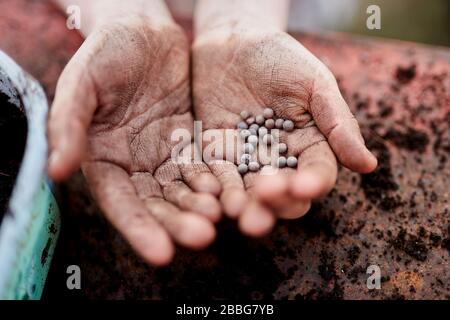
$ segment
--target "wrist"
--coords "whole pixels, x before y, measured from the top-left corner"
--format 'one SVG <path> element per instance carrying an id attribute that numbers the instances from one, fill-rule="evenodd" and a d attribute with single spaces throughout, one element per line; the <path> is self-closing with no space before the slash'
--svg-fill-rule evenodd
<path id="1" fill-rule="evenodd" d="M 214 34 L 228 35 L 235 34 L 262 34 L 274 32 L 279 32 L 283 31 L 283 29 L 271 24 L 265 24 L 257 19 L 249 16 L 247 16 L 244 18 L 233 16 L 235 17 L 227 17 L 222 20 L 218 20 L 213 23 L 208 25 L 201 29 L 197 29 L 196 33 L 196 37 L 208 36 Z"/>
<path id="2" fill-rule="evenodd" d="M 87 35 L 107 29 L 110 27 L 122 26 L 126 28 L 135 27 L 135 28 L 144 27 L 149 30 L 178 30 L 179 26 L 171 19 L 167 19 L 155 18 L 146 14 L 142 13 L 132 12 L 128 12 L 126 15 L 122 14 L 106 15 L 98 18 L 92 23 L 87 31 Z"/>
<path id="3" fill-rule="evenodd" d="M 196 9 L 194 19 L 196 37 L 200 37 L 206 34 L 218 33 L 222 34 L 226 33 L 230 34 L 235 33 L 258 33 L 286 31 L 288 18 L 289 0 L 248 0 L 244 1 L 236 0 L 199 0 Z"/>
<path id="4" fill-rule="evenodd" d="M 267 25 L 265 26 L 254 23 L 250 23 L 239 20 L 239 21 L 227 23 L 220 25 L 221 24 L 197 34 L 194 41 L 193 46 L 200 47 L 203 45 L 216 44 L 223 44 L 238 38 L 242 41 L 263 39 L 265 38 L 269 38 L 286 33 L 282 29 Z"/>
<path id="5" fill-rule="evenodd" d="M 65 12 L 69 6 L 74 5 L 80 7 L 81 19 L 81 31 L 84 36 L 87 36 L 93 32 L 106 26 L 120 22 L 125 23 L 137 21 L 142 21 L 156 28 L 160 27 L 176 25 L 164 1 L 165 0 L 130 0 L 126 1 L 120 0 L 55 0 Z"/>

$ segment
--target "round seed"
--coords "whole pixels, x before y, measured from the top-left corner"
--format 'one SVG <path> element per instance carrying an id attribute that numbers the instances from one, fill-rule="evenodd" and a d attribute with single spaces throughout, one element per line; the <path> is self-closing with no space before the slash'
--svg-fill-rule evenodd
<path id="1" fill-rule="evenodd" d="M 248 138 L 251 134 L 251 132 L 249 130 L 245 129 L 241 131 L 240 132 L 241 139 L 242 137 L 244 140 Z"/>
<path id="2" fill-rule="evenodd" d="M 246 110 L 245 110 L 240 113 L 241 117 L 241 118 L 245 120 L 251 116 L 250 112 Z"/>
<path id="3" fill-rule="evenodd" d="M 248 168 L 250 171 L 255 172 L 259 170 L 260 168 L 260 164 L 257 162 L 253 161 L 249 163 Z"/>
<path id="4" fill-rule="evenodd" d="M 240 174 L 244 174 L 248 172 L 248 168 L 249 169 L 247 164 L 241 163 L 238 167 L 238 171 Z"/>
<path id="5" fill-rule="evenodd" d="M 262 137 L 264 137 L 268 132 L 267 128 L 265 127 L 260 127 L 258 130 L 258 135 Z"/>
<path id="6" fill-rule="evenodd" d="M 282 143 L 278 144 L 278 152 L 281 154 L 286 152 L 287 150 L 287 145 L 285 143 Z"/>
<path id="7" fill-rule="evenodd" d="M 257 115 L 255 119 L 257 124 L 259 125 L 263 125 L 265 121 L 265 119 L 263 115 Z"/>
<path id="8" fill-rule="evenodd" d="M 266 145 L 271 145 L 271 144 L 273 140 L 273 138 L 271 134 L 267 134 L 263 136 L 263 143 Z"/>
<path id="9" fill-rule="evenodd" d="M 244 153 L 250 154 L 254 152 L 254 148 L 255 149 L 253 145 L 249 143 L 245 143 L 244 146 Z"/>
<path id="10" fill-rule="evenodd" d="M 277 167 L 280 168 L 284 168 L 286 166 L 287 162 L 287 161 L 286 157 L 282 156 L 278 158 L 277 161 Z"/>
<path id="11" fill-rule="evenodd" d="M 250 125 L 254 123 L 255 121 L 255 117 L 249 117 L 248 119 L 247 117 L 246 123 Z"/>
<path id="12" fill-rule="evenodd" d="M 290 132 L 294 130 L 294 123 L 290 120 L 285 120 L 283 124 L 283 129 L 288 132 Z"/>
<path id="13" fill-rule="evenodd" d="M 254 146 L 256 146 L 258 143 L 258 137 L 255 135 L 250 135 L 247 140 L 247 142 L 253 145 Z"/>
<path id="14" fill-rule="evenodd" d="M 237 126 L 238 129 L 248 129 L 248 126 L 246 122 L 239 122 L 239 124 Z"/>
<path id="15" fill-rule="evenodd" d="M 275 122 L 275 127 L 278 129 L 282 129 L 283 127 L 284 120 L 282 119 L 277 119 Z"/>
<path id="16" fill-rule="evenodd" d="M 263 114 L 266 119 L 270 119 L 273 118 L 274 114 L 274 111 L 270 108 L 265 108 L 263 112 Z"/>
<path id="17" fill-rule="evenodd" d="M 295 168 L 297 165 L 298 161 L 296 157 L 295 157 L 292 156 L 287 158 L 287 166 L 293 168 Z"/>
<path id="18" fill-rule="evenodd" d="M 267 119 L 265 122 L 265 127 L 268 129 L 273 129 L 275 126 L 275 121 L 272 119 Z"/>
<path id="19" fill-rule="evenodd" d="M 251 135 L 257 135 L 258 133 L 259 127 L 260 126 L 256 124 L 252 124 L 251 126 L 250 124 L 249 130 L 251 133 Z"/>
<path id="20" fill-rule="evenodd" d="M 241 157 L 240 162 L 242 164 L 249 164 L 251 160 L 251 155 L 247 154 L 243 154 Z"/>

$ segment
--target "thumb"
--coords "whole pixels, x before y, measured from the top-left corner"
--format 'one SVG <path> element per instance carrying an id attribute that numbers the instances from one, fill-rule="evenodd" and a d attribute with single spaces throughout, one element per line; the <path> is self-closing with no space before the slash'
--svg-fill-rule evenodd
<path id="1" fill-rule="evenodd" d="M 318 86 L 313 93 L 310 106 L 313 118 L 319 129 L 326 137 L 330 145 L 340 162 L 348 168 L 354 171 L 362 173 L 368 173 L 374 171 L 377 165 L 377 159 L 366 147 L 357 121 L 349 109 L 339 90 L 338 86 L 334 77 L 330 75 L 331 79 L 325 81 L 325 87 Z"/>
<path id="2" fill-rule="evenodd" d="M 94 83 L 86 70 L 86 64 L 82 63 L 78 57 L 74 56 L 62 73 L 58 81 L 55 97 L 50 113 L 48 124 L 49 152 L 48 173 L 51 179 L 58 181 L 68 178 L 71 174 L 79 168 L 81 163 L 84 158 L 87 142 L 87 132 L 97 105 Z"/>

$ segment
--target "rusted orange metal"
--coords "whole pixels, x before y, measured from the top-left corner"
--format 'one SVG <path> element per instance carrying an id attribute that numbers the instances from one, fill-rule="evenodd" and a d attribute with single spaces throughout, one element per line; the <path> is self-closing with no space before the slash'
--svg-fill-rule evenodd
<path id="1" fill-rule="evenodd" d="M 449 203 L 450 169 L 450 49 L 372 39 L 339 34 L 319 35 L 294 35 L 309 49 L 328 65 L 335 74 L 345 98 L 361 124 L 367 144 L 379 156 L 380 166 L 374 174 L 362 176 L 341 168 L 337 186 L 329 196 L 315 203 L 310 213 L 301 220 L 280 223 L 271 236 L 261 240 L 250 240 L 239 235 L 232 223 L 221 224 L 217 242 L 206 252 L 179 251 L 176 259 L 170 267 L 156 270 L 143 264 L 131 251 L 129 247 L 102 217 L 89 195 L 83 178 L 78 175 L 62 188 L 60 200 L 63 214 L 63 229 L 47 292 L 47 297 L 126 298 L 211 298 L 350 299 L 450 299 L 450 220 Z M 63 15 L 46 1 L 0 1 L 0 46 L 40 80 L 52 99 L 58 74 L 83 40 L 76 32 L 66 30 Z M 65 269 L 70 263 L 82 266 L 84 290 L 75 293 L 65 289 Z M 382 277 L 381 290 L 368 290 L 366 283 L 368 265 L 379 265 Z"/>

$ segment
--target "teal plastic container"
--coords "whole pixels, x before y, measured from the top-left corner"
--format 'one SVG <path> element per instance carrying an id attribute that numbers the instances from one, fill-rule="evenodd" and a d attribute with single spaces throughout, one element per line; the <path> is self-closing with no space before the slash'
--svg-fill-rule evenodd
<path id="1" fill-rule="evenodd" d="M 10 58 L 0 50 L 0 71 L 7 76 L 17 91 L 22 101 L 26 113 L 28 125 L 27 141 L 23 158 L 6 213 L 0 225 L 0 299 L 40 299 L 45 283 L 60 230 L 60 220 L 59 211 L 48 180 L 45 173 L 47 154 L 46 124 L 48 105 L 45 94 L 38 82 L 25 72 Z"/>

